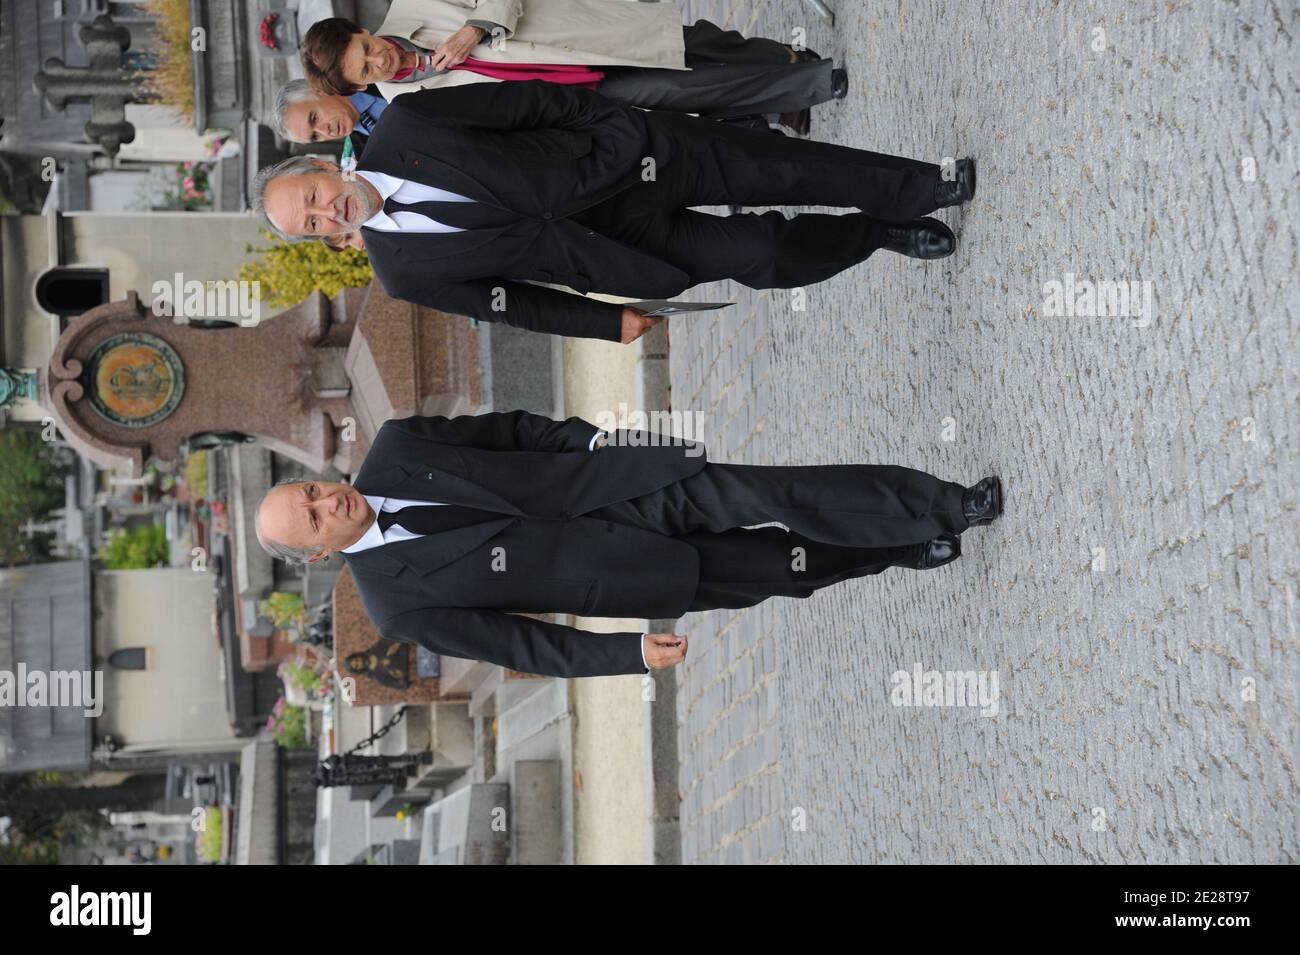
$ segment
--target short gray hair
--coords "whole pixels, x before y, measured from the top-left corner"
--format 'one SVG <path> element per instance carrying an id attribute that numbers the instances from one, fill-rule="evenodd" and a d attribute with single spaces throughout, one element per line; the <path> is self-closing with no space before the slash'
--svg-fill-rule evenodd
<path id="1" fill-rule="evenodd" d="M 250 184 L 248 201 L 252 211 L 263 216 L 272 232 L 283 241 L 293 243 L 309 241 L 317 237 L 290 235 L 281 231 L 270 221 L 265 208 L 265 190 L 274 179 L 289 175 L 302 175 L 321 171 L 319 164 L 320 160 L 310 156 L 295 156 L 259 170 Z"/>
<path id="2" fill-rule="evenodd" d="M 286 83 L 278 89 L 274 97 L 268 123 L 274 131 L 283 138 L 296 142 L 290 134 L 287 125 L 287 115 L 289 107 L 295 103 L 322 98 L 322 94 L 312 88 L 305 79 L 294 79 Z"/>
<path id="3" fill-rule="evenodd" d="M 254 529 L 258 542 L 263 549 L 274 558 L 281 559 L 292 565 L 305 565 L 317 551 L 310 547 L 293 547 L 267 537 L 262 530 L 262 507 L 268 495 L 264 495 L 254 515 Z M 278 480 L 267 493 L 277 487 L 284 485 L 310 483 L 312 479 L 295 477 Z"/>

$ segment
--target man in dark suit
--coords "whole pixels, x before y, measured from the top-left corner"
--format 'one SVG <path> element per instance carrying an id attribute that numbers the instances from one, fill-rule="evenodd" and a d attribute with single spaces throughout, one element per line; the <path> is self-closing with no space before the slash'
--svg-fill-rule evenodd
<path id="1" fill-rule="evenodd" d="M 640 673 L 677 664 L 686 656 L 686 636 L 670 634 L 595 634 L 510 613 L 525 612 L 668 619 L 693 611 L 751 606 L 771 596 L 807 597 L 821 587 L 895 566 L 931 570 L 960 556 L 960 532 L 1000 515 L 1002 502 L 999 479 L 987 477 L 970 489 L 903 467 L 860 465 L 765 467 L 708 463 L 702 444 L 619 430 L 611 436 L 576 417 L 562 422 L 520 411 L 453 418 L 432 416 L 390 420 L 381 427 L 353 485 L 306 481 L 277 485 L 262 499 L 255 522 L 258 540 L 273 557 L 312 562 L 339 551 L 353 574 L 368 614 L 384 637 L 423 646 L 435 653 L 490 662 L 522 672 L 567 677 Z M 748 526 L 778 521 L 790 529 Z"/>
<path id="2" fill-rule="evenodd" d="M 792 288 L 820 282 L 884 249 L 919 258 L 945 257 L 956 247 L 952 231 L 926 213 L 971 199 L 975 186 L 974 162 L 963 159 L 951 167 L 722 125 L 691 116 L 626 107 L 585 89 L 528 80 L 407 93 L 388 105 L 353 177 L 322 161 L 297 157 L 258 172 L 249 201 L 282 235 L 322 237 L 361 229 L 376 275 L 389 295 L 457 314 L 551 333 L 629 342 L 647 330 L 653 320 L 627 307 L 583 297 L 589 291 L 641 299 L 667 299 L 700 282 L 731 278 L 753 288 Z M 812 204 L 856 207 L 862 211 L 843 215 L 803 214 L 787 219 L 777 211 L 713 217 L 689 207 L 711 205 Z M 556 283 L 581 293 L 576 296 L 526 282 Z"/>

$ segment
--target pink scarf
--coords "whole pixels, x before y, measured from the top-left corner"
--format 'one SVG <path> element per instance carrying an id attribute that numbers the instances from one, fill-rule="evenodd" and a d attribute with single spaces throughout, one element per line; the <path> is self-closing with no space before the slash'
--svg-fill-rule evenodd
<path id="1" fill-rule="evenodd" d="M 458 70 L 463 69 L 504 81 L 540 80 L 568 85 L 580 85 L 588 89 L 596 89 L 598 82 L 605 77 L 603 72 L 579 65 L 551 64 L 503 63 L 485 61 L 467 57 L 463 63 L 452 67 Z M 399 82 L 412 73 L 411 68 L 398 71 L 392 78 L 392 82 Z"/>
<path id="2" fill-rule="evenodd" d="M 505 63 L 489 62 L 467 57 L 465 61 L 451 69 L 468 69 L 480 74 L 503 80 L 527 80 L 538 79 L 548 82 L 570 85 L 580 85 L 590 89 L 595 89 L 599 81 L 605 77 L 603 72 L 578 65 Z"/>

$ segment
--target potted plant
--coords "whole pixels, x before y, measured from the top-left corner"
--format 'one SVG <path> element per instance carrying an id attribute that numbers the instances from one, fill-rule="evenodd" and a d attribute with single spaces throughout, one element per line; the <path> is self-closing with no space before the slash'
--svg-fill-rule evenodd
<path id="1" fill-rule="evenodd" d="M 281 746 L 287 749 L 302 749 L 308 746 L 306 731 L 306 710 L 297 706 L 287 705 L 284 696 L 280 696 L 274 705 L 265 727 L 275 741 Z"/>

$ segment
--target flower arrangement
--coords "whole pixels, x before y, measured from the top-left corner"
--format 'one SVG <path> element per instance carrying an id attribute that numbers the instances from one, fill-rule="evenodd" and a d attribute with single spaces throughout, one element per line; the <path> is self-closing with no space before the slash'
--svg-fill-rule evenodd
<path id="1" fill-rule="evenodd" d="M 278 20 L 279 15 L 275 13 L 270 13 L 261 20 L 259 27 L 259 41 L 262 46 L 274 51 L 278 51 L 279 47 L 274 35 L 275 25 Z"/>
<path id="2" fill-rule="evenodd" d="M 322 685 L 319 675 L 312 669 L 285 660 L 277 669 L 277 674 L 283 682 L 296 684 L 305 694 L 315 694 Z"/>
<path id="3" fill-rule="evenodd" d="M 187 161 L 176 165 L 173 184 L 164 191 L 165 208 L 192 211 L 211 207 L 213 201 L 209 176 L 211 167 L 208 163 L 192 161 Z"/>
<path id="4" fill-rule="evenodd" d="M 266 599 L 259 602 L 258 610 L 280 628 L 286 628 L 295 624 L 301 625 L 304 618 L 304 600 L 301 593 L 275 591 Z"/>
<path id="5" fill-rule="evenodd" d="M 170 549 L 164 524 L 156 524 L 137 527 L 129 530 L 113 531 L 106 545 L 96 555 L 106 569 L 113 570 L 145 569 L 166 566 L 170 558 Z"/>
<path id="6" fill-rule="evenodd" d="M 306 730 L 306 711 L 302 707 L 286 705 L 285 698 L 281 695 L 274 705 L 265 727 L 279 745 L 287 749 L 299 749 L 307 747 Z"/>
<path id="7" fill-rule="evenodd" d="M 231 141 L 232 137 L 225 135 L 215 135 L 208 143 L 206 151 L 209 159 L 217 159 L 227 143 Z"/>
<path id="8" fill-rule="evenodd" d="M 333 672 L 331 667 L 326 666 L 323 673 L 308 666 L 286 661 L 277 668 L 277 675 L 284 684 L 286 700 L 291 704 L 302 705 L 315 709 L 320 709 L 323 702 L 333 695 Z"/>

